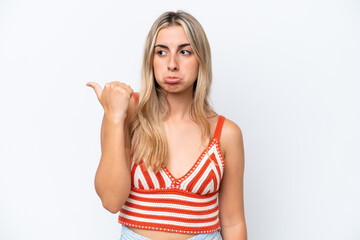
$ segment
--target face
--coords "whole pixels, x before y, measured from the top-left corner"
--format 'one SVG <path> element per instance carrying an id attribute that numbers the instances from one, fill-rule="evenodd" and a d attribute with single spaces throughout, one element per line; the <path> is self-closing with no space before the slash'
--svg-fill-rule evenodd
<path id="1" fill-rule="evenodd" d="M 198 74 L 199 64 L 188 39 L 182 26 L 172 26 L 161 29 L 158 33 L 155 44 L 154 52 L 153 65 L 155 78 L 160 87 L 169 93 L 178 93 L 187 92 L 192 93 L 193 89 L 193 85 L 197 78 Z"/>

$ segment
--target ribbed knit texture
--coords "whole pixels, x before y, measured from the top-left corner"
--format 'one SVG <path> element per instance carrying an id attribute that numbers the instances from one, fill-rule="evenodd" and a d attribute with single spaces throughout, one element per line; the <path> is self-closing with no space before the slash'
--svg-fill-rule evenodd
<path id="1" fill-rule="evenodd" d="M 220 115 L 216 128 L 214 136 L 210 142 L 208 148 L 208 153 L 204 150 L 192 167 L 185 175 L 179 178 L 175 178 L 168 170 L 165 165 L 156 175 L 151 169 L 146 169 L 142 161 L 138 166 L 138 164 L 132 163 L 131 170 L 131 191 L 128 199 L 123 206 L 120 212 L 118 220 L 121 224 L 133 227 L 147 229 L 163 231 L 193 234 L 207 233 L 216 231 L 220 228 L 218 200 L 218 192 L 223 174 L 225 163 L 220 149 L 219 140 L 222 127 L 225 118 Z"/>

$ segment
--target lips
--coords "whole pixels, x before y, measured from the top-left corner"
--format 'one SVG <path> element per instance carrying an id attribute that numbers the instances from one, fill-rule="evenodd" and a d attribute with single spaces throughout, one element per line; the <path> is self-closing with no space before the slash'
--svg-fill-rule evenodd
<path id="1" fill-rule="evenodd" d="M 175 84 L 181 81 L 181 79 L 177 77 L 167 77 L 164 79 L 166 83 L 173 84 Z"/>

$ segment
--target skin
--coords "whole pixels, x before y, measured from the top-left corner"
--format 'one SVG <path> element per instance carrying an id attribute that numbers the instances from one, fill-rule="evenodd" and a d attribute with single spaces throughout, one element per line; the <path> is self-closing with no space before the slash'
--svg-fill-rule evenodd
<path id="1" fill-rule="evenodd" d="M 160 86 L 163 89 L 167 92 L 169 96 L 175 95 L 177 98 L 181 95 L 186 96 L 191 102 L 193 98 L 189 98 L 188 95 L 192 93 L 193 86 L 198 74 L 199 63 L 192 49 L 184 31 L 181 26 L 174 26 L 170 27 L 164 28 L 159 31 L 155 44 L 153 63 L 154 73 L 156 81 Z M 181 81 L 175 84 L 169 84 L 165 82 L 165 78 L 169 76 L 179 77 Z"/>
<path id="2" fill-rule="evenodd" d="M 165 162 L 167 169 L 177 178 L 182 177 L 192 166 L 204 149 L 206 143 L 201 141 L 201 131 L 199 126 L 190 119 L 189 111 L 192 100 L 193 85 L 197 77 L 199 65 L 191 47 L 183 28 L 179 26 L 171 26 L 160 30 L 155 43 L 155 53 L 153 61 L 154 73 L 157 82 L 166 93 L 170 108 L 170 112 L 164 122 L 165 132 L 168 140 L 169 154 Z M 102 151 L 105 156 L 101 158 L 95 181 L 95 186 L 105 208 L 114 213 L 120 210 L 128 195 L 130 186 L 129 180 L 130 166 L 129 150 L 126 146 L 130 140 L 125 136 L 124 131 L 135 114 L 137 105 L 131 96 L 133 90 L 128 86 L 118 82 L 113 82 L 105 86 L 103 91 L 97 83 L 89 82 L 88 86 L 92 87 L 96 93 L 100 102 L 103 106 L 105 111 L 101 133 Z M 225 169 L 219 192 L 219 215 L 221 227 L 221 234 L 224 240 L 247 240 L 246 226 L 244 214 L 243 193 L 244 151 L 242 133 L 240 128 L 228 118 L 224 123 L 220 139 L 220 148 L 225 160 Z M 134 232 L 154 240 L 160 239 L 179 240 L 189 239 L 195 235 L 149 230 L 130 227 Z M 216 113 L 208 113 L 212 136 L 214 133 L 218 117 Z M 165 78 L 169 76 L 175 76 L 181 79 L 180 83 L 170 84 L 165 82 Z M 118 101 L 118 106 L 112 101 Z M 119 158 L 109 157 L 115 155 Z"/>

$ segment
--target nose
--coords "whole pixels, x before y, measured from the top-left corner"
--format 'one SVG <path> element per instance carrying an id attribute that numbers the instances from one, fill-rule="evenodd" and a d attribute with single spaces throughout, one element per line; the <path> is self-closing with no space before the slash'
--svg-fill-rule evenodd
<path id="1" fill-rule="evenodd" d="M 179 70 L 178 62 L 176 58 L 176 55 L 172 54 L 169 58 L 168 65 L 168 70 L 171 71 L 175 71 Z"/>

